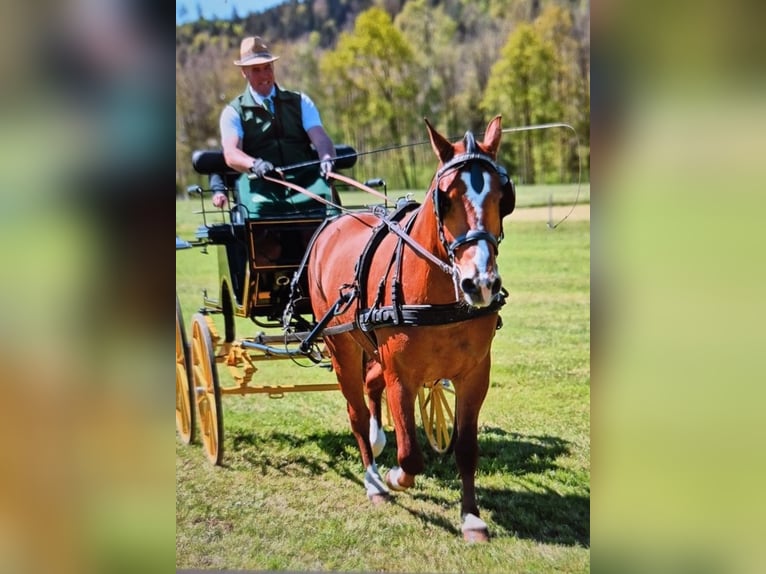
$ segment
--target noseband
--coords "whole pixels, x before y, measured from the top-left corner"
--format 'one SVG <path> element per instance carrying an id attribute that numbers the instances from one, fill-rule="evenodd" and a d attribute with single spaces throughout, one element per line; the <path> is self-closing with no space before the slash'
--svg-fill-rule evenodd
<path id="1" fill-rule="evenodd" d="M 448 243 L 444 234 L 442 216 L 439 206 L 438 195 L 440 188 L 440 180 L 447 173 L 454 170 L 460 170 L 469 164 L 478 162 L 499 174 L 501 178 L 508 179 L 507 172 L 503 167 L 499 165 L 488 155 L 478 151 L 473 134 L 469 131 L 465 135 L 464 140 L 466 144 L 466 153 L 455 156 L 438 170 L 435 176 L 435 183 L 433 187 L 433 205 L 438 224 L 438 231 L 440 239 L 450 257 L 450 264 L 454 263 L 455 253 L 458 248 L 466 244 L 483 240 L 487 241 L 492 247 L 496 256 L 498 251 L 498 246 L 502 238 L 502 234 L 498 237 L 485 230 L 471 229 L 466 233 L 455 238 L 452 242 Z"/>

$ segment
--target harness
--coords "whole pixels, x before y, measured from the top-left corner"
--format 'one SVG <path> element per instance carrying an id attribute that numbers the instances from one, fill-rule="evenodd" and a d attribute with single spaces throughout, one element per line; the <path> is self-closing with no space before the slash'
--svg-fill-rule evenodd
<path id="1" fill-rule="evenodd" d="M 444 233 L 438 195 L 442 178 L 447 174 L 470 163 L 479 162 L 500 174 L 503 186 L 508 179 L 505 170 L 490 157 L 478 150 L 472 135 L 469 131 L 466 135 L 466 152 L 451 159 L 437 171 L 430 191 L 438 228 L 439 238 L 449 257 L 449 265 L 424 249 L 408 235 L 422 206 L 413 200 L 402 203 L 390 216 L 380 208 L 372 211 L 381 221 L 374 229 L 356 263 L 354 281 L 341 286 L 338 300 L 311 331 L 299 348 L 307 354 L 316 338 L 322 335 L 334 335 L 358 329 L 365 335 L 373 348 L 378 347 L 374 331 L 379 328 L 393 326 L 432 326 L 461 322 L 496 313 L 505 305 L 508 292 L 502 287 L 487 307 L 477 308 L 458 300 L 452 303 L 435 305 L 414 305 L 402 303 L 401 281 L 404 244 L 408 244 L 416 253 L 434 263 L 453 278 L 458 299 L 457 279 L 454 264 L 456 250 L 463 245 L 484 240 L 491 245 L 496 254 L 502 235 L 498 237 L 483 229 L 473 229 L 449 242 Z M 369 278 L 373 257 L 383 240 L 390 233 L 395 233 L 399 238 L 385 272 L 379 281 L 373 302 L 367 302 Z M 317 230 L 311 240 L 302 261 L 291 282 L 291 295 L 282 323 L 288 326 L 294 301 L 300 296 L 298 283 L 316 239 L 333 218 L 326 220 Z M 346 312 L 353 301 L 357 301 L 353 320 L 337 326 L 327 327 L 331 319 Z M 385 286 L 391 275 L 391 305 L 383 305 Z M 498 316 L 497 330 L 503 323 Z M 400 224 L 410 214 L 403 228 Z"/>

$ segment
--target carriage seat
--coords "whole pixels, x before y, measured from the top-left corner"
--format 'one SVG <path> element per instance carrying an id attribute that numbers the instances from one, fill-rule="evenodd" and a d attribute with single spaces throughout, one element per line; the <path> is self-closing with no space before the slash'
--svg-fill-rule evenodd
<path id="1" fill-rule="evenodd" d="M 195 150 L 192 155 L 192 165 L 196 172 L 203 175 L 208 175 L 219 174 L 225 178 L 232 176 L 236 177 L 240 174 L 230 168 L 225 161 L 222 150 Z M 344 144 L 339 144 L 335 146 L 335 155 L 336 157 L 334 169 L 338 170 L 349 169 L 355 165 L 357 157 L 356 150 L 351 146 Z"/>
<path id="2" fill-rule="evenodd" d="M 306 195 L 274 183 L 244 180 L 242 175 L 226 166 L 222 150 L 196 150 L 192 156 L 192 165 L 199 174 L 209 174 L 211 190 L 227 193 L 231 191 L 236 199 L 237 205 L 245 209 L 246 213 L 236 212 L 237 219 L 244 219 L 323 217 L 337 214 L 337 208 L 328 209 Z M 285 180 L 304 188 L 321 197 L 339 204 L 339 198 L 336 191 L 330 182 L 318 177 L 318 170 L 295 169 L 284 172 Z M 357 152 L 349 145 L 337 145 L 335 149 L 336 158 L 335 163 L 335 170 L 348 169 L 356 163 Z"/>

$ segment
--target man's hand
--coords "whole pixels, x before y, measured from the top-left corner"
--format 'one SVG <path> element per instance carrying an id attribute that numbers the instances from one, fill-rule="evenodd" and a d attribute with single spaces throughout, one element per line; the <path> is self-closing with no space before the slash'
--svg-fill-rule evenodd
<path id="1" fill-rule="evenodd" d="M 212 198 L 212 202 L 215 207 L 220 208 L 225 207 L 228 201 L 226 194 L 219 192 L 215 192 Z"/>
<path id="2" fill-rule="evenodd" d="M 274 167 L 272 163 L 261 159 L 257 157 L 254 161 L 253 165 L 250 169 L 250 171 L 256 178 L 260 178 L 269 172 L 274 170 Z"/>
<path id="3" fill-rule="evenodd" d="M 332 171 L 334 165 L 333 161 L 329 159 L 326 159 L 320 162 L 320 175 L 325 179 L 327 179 L 327 174 Z"/>

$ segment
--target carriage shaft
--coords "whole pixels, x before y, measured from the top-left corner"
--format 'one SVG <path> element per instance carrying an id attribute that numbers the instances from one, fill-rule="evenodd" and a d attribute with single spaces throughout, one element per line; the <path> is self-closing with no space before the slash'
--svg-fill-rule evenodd
<path id="1" fill-rule="evenodd" d="M 328 391 L 339 390 L 340 386 L 336 383 L 326 384 L 315 383 L 315 384 L 281 385 L 264 385 L 237 387 L 220 388 L 223 395 L 232 394 L 242 395 L 253 394 L 267 394 L 277 396 L 287 393 L 296 392 L 323 391 Z"/>

